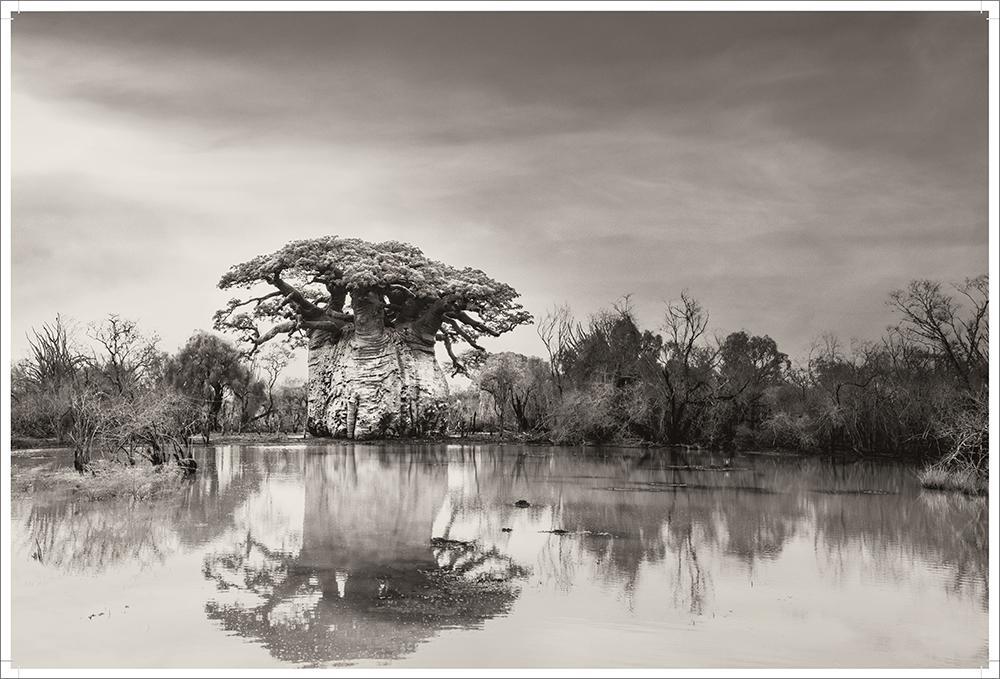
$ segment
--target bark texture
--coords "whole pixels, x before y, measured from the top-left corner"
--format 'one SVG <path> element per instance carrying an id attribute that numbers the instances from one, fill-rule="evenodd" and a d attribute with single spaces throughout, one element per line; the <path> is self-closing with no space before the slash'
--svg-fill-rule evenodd
<path id="1" fill-rule="evenodd" d="M 372 334 L 364 334 L 349 325 L 337 338 L 331 333 L 317 330 L 310 333 L 308 351 L 308 424 L 311 435 L 355 439 L 426 435 L 438 431 L 442 425 L 448 388 L 444 373 L 435 359 L 433 349 L 414 348 L 405 333 L 393 328 L 380 328 Z"/>

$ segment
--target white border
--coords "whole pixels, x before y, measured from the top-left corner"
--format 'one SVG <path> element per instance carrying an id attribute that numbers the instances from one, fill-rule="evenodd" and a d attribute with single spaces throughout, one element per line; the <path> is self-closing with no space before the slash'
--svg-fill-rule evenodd
<path id="1" fill-rule="evenodd" d="M 10 551 L 10 459 L 11 437 L 10 421 L 11 311 L 11 83 L 10 45 L 12 24 L 8 3 L 4 2 L 0 11 L 0 184 L 0 249 L 3 253 L 0 265 L 0 325 L 3 329 L 0 341 L 0 445 L 0 512 L 3 542 L 0 546 L 0 628 L 0 676 L 8 676 L 11 656 Z"/>
<path id="2" fill-rule="evenodd" d="M 990 411 L 989 464 L 989 592 L 988 609 L 990 613 L 989 630 L 989 667 L 983 676 L 1000 677 L 1000 608 L 998 602 L 998 571 L 1000 567 L 1000 539 L 997 528 L 1000 523 L 998 508 L 998 493 L 1000 489 L 1000 478 L 997 434 L 1000 430 L 1000 411 L 997 388 L 1000 383 L 1000 351 L 1000 339 L 997 335 L 999 313 L 997 307 L 1000 273 L 998 269 L 998 249 L 1000 245 L 1000 156 L 1000 101 L 998 97 L 998 55 L 1000 51 L 1000 2 L 990 2 L 987 11 L 989 38 L 989 163 L 988 180 L 989 197 L 988 210 L 989 250 L 989 325 L 990 329 L 989 362 L 989 407 Z"/>
<path id="3" fill-rule="evenodd" d="M 663 676 L 718 677 L 1000 677 L 1000 617 L 998 607 L 998 521 L 998 442 L 995 435 L 990 437 L 989 653 L 991 660 L 988 668 L 959 670 L 832 670 L 828 669 L 752 670 L 536 670 L 500 669 L 453 670 L 355 669 L 333 670 L 61 670 L 11 669 L 10 604 L 10 501 L 10 431 L 11 209 L 11 79 L 10 52 L 11 28 L 19 12 L 106 11 L 466 11 L 814 11 L 966 11 L 982 13 L 989 30 L 989 192 L 990 314 L 990 384 L 998 385 L 997 293 L 998 275 L 1000 168 L 998 161 L 998 50 L 1000 46 L 1000 3 L 996 0 L 890 0 L 870 1 L 852 0 L 747 2 L 720 0 L 715 1 L 589 0 L 567 2 L 555 0 L 457 1 L 370 1 L 348 0 L 336 2 L 294 0 L 283 2 L 256 0 L 229 2 L 218 0 L 132 1 L 1 0 L 0 5 L 0 175 L 0 244 L 3 253 L 0 262 L 0 324 L 4 328 L 0 342 L 0 384 L 3 399 L 0 403 L 0 485 L 0 514 L 3 531 L 0 594 L 3 603 L 0 619 L 0 677 L 139 677 L 196 676 L 200 677 L 343 676 L 463 677 L 473 675 L 485 677 L 530 676 L 559 677 L 659 677 Z M 999 431 L 998 395 L 995 388 L 990 391 L 990 430 Z"/>

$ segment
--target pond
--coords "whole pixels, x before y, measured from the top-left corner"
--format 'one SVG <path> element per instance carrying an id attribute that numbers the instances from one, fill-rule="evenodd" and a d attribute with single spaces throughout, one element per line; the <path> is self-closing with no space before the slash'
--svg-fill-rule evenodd
<path id="1" fill-rule="evenodd" d="M 910 466 L 761 454 L 723 455 L 659 450 L 529 447 L 513 445 L 356 445 L 311 443 L 284 447 L 224 446 L 199 450 L 200 471 L 175 498 L 134 504 L 16 495 L 12 501 L 12 641 L 15 667 L 269 667 L 276 666 L 547 667 L 973 667 L 987 660 L 987 501 L 921 490 Z M 60 460 L 33 459 L 18 464 L 63 464 Z"/>

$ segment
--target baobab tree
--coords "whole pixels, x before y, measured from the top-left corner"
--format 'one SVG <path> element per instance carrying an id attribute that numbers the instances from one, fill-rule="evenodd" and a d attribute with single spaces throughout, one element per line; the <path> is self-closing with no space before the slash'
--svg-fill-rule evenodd
<path id="1" fill-rule="evenodd" d="M 253 290 L 268 285 L 269 291 L 232 300 L 215 315 L 216 330 L 237 332 L 250 355 L 267 342 L 277 338 L 308 348 L 308 429 L 314 435 L 357 439 L 422 434 L 437 418 L 448 391 L 445 376 L 435 358 L 435 344 L 442 341 L 456 373 L 466 371 L 453 346 L 462 341 L 478 351 L 481 336 L 498 336 L 532 319 L 517 301 L 518 293 L 508 285 L 495 281 L 477 268 L 455 268 L 427 258 L 417 247 L 394 241 L 372 243 L 359 239 L 330 236 L 292 242 L 279 250 L 232 267 L 219 282 L 219 288 Z"/>

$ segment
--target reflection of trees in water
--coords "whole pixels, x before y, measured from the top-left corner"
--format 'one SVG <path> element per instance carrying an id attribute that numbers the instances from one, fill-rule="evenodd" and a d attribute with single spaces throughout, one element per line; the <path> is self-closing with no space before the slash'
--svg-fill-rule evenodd
<path id="1" fill-rule="evenodd" d="M 20 534 L 23 548 L 30 550 L 31 558 L 44 565 L 75 572 L 101 569 L 127 561 L 145 566 L 160 562 L 178 547 L 179 541 L 172 527 L 164 521 L 163 510 L 158 503 L 138 503 L 134 505 L 125 502 L 103 503 L 59 501 L 45 504 L 34 504 L 23 512 L 14 512 L 26 517 Z"/>
<path id="2" fill-rule="evenodd" d="M 251 525 L 232 547 L 205 556 L 204 574 L 218 586 L 219 594 L 206 604 L 207 615 L 228 630 L 258 641 L 280 660 L 313 665 L 342 661 L 389 659 L 406 654 L 443 627 L 475 625 L 508 609 L 518 593 L 511 580 L 522 572 L 496 548 L 434 536 L 433 523 L 446 489 L 446 469 L 441 448 L 401 452 L 359 446 L 324 455 L 305 455 L 305 502 L 301 548 L 296 552 L 274 550 L 256 539 Z"/>
<path id="3" fill-rule="evenodd" d="M 860 568 L 896 580 L 905 579 L 911 573 L 913 562 L 922 562 L 951 571 L 945 583 L 951 592 L 979 598 L 985 608 L 988 594 L 988 504 L 985 499 L 933 492 L 922 492 L 911 502 L 886 502 L 885 498 L 830 496 L 816 500 L 816 516 L 815 536 L 817 553 L 822 556 L 821 563 L 829 564 L 838 575 Z"/>
<path id="4" fill-rule="evenodd" d="M 273 553 L 256 543 L 238 545 L 238 552 L 210 554 L 205 561 L 205 577 L 215 581 L 221 592 L 204 606 L 210 619 L 219 621 L 224 629 L 261 643 L 276 658 L 289 662 L 317 665 L 340 661 L 392 659 L 412 652 L 416 645 L 446 627 L 471 627 L 508 610 L 518 591 L 507 581 L 464 578 L 462 573 L 439 568 L 430 552 L 425 562 L 404 567 L 389 563 L 347 572 L 335 569 L 303 568 L 294 556 Z M 461 549 L 437 549 L 437 558 L 445 561 L 461 559 Z"/>
<path id="5" fill-rule="evenodd" d="M 569 587 L 584 560 L 598 564 L 595 574 L 631 594 L 644 566 L 666 567 L 671 576 L 673 605 L 698 614 L 711 598 L 712 573 L 723 559 L 734 559 L 752 571 L 761 562 L 776 560 L 793 538 L 813 536 L 819 564 L 844 562 L 902 582 L 911 577 L 914 560 L 947 566 L 953 570 L 952 589 L 958 591 L 971 585 L 986 593 L 986 503 L 979 499 L 920 493 L 911 470 L 895 465 L 784 457 L 743 457 L 727 461 L 719 456 L 676 456 L 659 451 L 639 456 L 566 455 L 564 450 L 533 448 L 531 457 L 491 448 L 481 451 L 476 492 L 467 481 L 455 485 L 449 497 L 459 522 L 480 531 L 505 522 L 512 499 L 523 497 L 535 504 L 539 518 L 535 531 L 559 527 L 576 535 L 544 542 L 536 559 L 536 575 L 548 577 L 562 588 Z M 551 517 L 537 508 L 551 509 Z"/>
<path id="6" fill-rule="evenodd" d="M 788 480 L 787 485 L 794 483 L 809 514 L 808 526 L 812 533 L 820 567 L 827 566 L 841 576 L 855 568 L 897 581 L 909 578 L 916 561 L 952 570 L 946 584 L 951 591 L 980 597 L 985 606 L 988 578 L 988 505 L 985 499 L 954 494 L 923 491 L 919 487 L 913 470 L 902 466 L 875 462 L 840 462 L 818 459 L 800 460 L 796 477 Z M 784 479 L 780 469 L 775 472 L 777 481 Z"/>
<path id="7" fill-rule="evenodd" d="M 175 493 L 145 501 L 124 500 L 95 502 L 42 493 L 16 502 L 12 518 L 20 548 L 26 549 L 33 559 L 45 565 L 71 571 L 97 571 L 125 563 L 146 567 L 159 563 L 186 544 L 197 544 L 218 536 L 230 526 L 233 513 L 259 485 L 269 470 L 294 465 L 295 455 L 275 455 L 264 464 L 257 460 L 235 458 L 226 450 L 198 451 L 200 474 L 189 480 Z"/>
<path id="8" fill-rule="evenodd" d="M 218 589 L 205 611 L 224 628 L 260 641 L 278 658 L 305 664 L 397 657 L 444 627 L 475 625 L 508 609 L 518 593 L 508 579 L 526 567 L 543 586 L 569 590 L 584 578 L 617 590 L 629 605 L 643 573 L 667 574 L 669 607 L 697 615 L 712 611 L 714 581 L 723 567 L 752 570 L 781 556 L 791 540 L 812 539 L 817 568 L 836 578 L 857 570 L 901 582 L 914 578 L 915 561 L 949 569 L 946 585 L 959 595 L 986 600 L 987 554 L 987 503 L 982 499 L 920 492 L 912 473 L 900 467 L 798 459 L 739 457 L 723 467 L 723 458 L 694 456 L 570 453 L 566 449 L 451 446 L 333 446 L 268 452 L 226 449 L 199 461 L 201 472 L 179 498 L 163 503 L 142 503 L 124 511 L 106 503 L 47 503 L 42 495 L 14 512 L 20 542 L 46 564 L 73 569 L 99 569 L 121 562 L 154 563 L 181 546 L 215 541 L 221 546 L 204 559 L 205 575 Z M 533 506 L 516 509 L 513 501 L 524 498 Z M 568 536 L 540 532 L 555 529 L 569 530 Z M 431 543 L 432 536 L 455 541 Z"/>
<path id="9" fill-rule="evenodd" d="M 675 608 L 686 610 L 695 614 L 702 614 L 711 593 L 710 575 L 707 566 L 699 555 L 699 546 L 706 543 L 699 526 L 688 523 L 685 529 L 668 531 L 664 538 L 666 548 L 664 560 L 672 572 L 672 602 Z"/>

